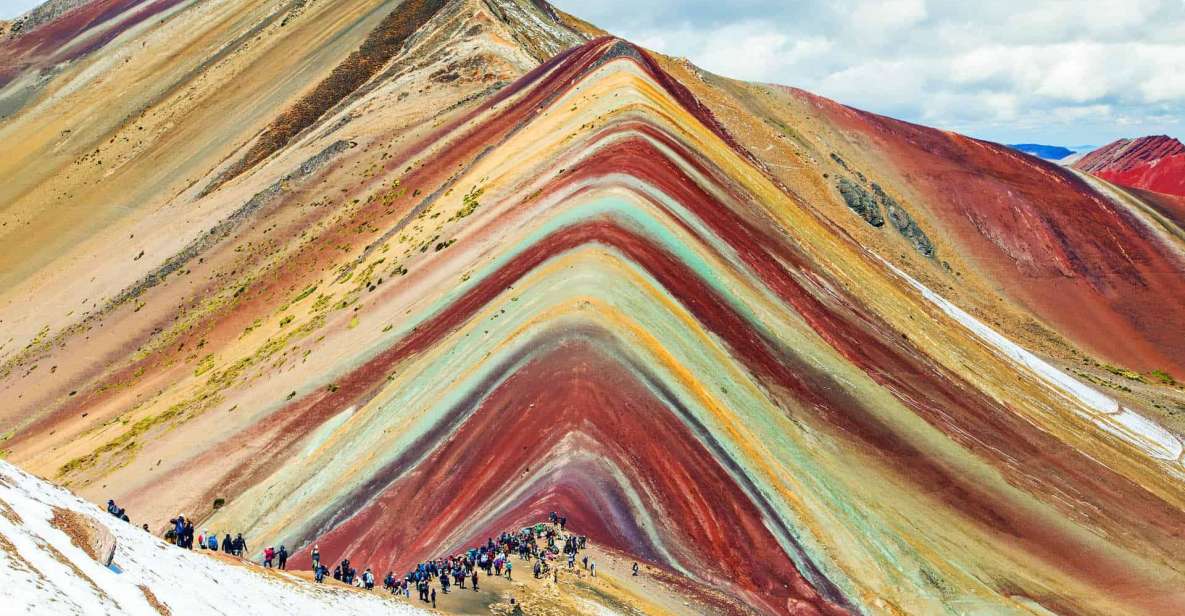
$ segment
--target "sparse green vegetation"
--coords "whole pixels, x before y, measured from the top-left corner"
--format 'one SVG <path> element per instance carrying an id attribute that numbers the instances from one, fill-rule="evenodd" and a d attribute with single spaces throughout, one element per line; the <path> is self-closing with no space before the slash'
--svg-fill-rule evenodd
<path id="1" fill-rule="evenodd" d="M 1149 376 L 1159 383 L 1172 386 L 1176 386 L 1178 383 L 1172 375 L 1162 370 L 1156 369 L 1149 372 Z"/>
<path id="2" fill-rule="evenodd" d="M 194 376 L 200 376 L 213 369 L 215 362 L 214 354 L 208 354 L 202 358 L 194 370 Z"/>
<path id="3" fill-rule="evenodd" d="M 450 221 L 462 219 L 472 214 L 480 205 L 478 200 L 484 192 L 483 188 L 474 187 L 462 198 L 462 208 L 456 212 Z"/>
<path id="4" fill-rule="evenodd" d="M 1142 382 L 1147 382 L 1141 374 L 1124 368 L 1114 366 L 1107 364 L 1103 364 L 1102 366 L 1106 371 L 1133 381 Z"/>
<path id="5" fill-rule="evenodd" d="M 304 290 L 293 299 L 290 303 L 295 304 L 306 298 L 316 291 L 318 285 L 312 285 Z"/>

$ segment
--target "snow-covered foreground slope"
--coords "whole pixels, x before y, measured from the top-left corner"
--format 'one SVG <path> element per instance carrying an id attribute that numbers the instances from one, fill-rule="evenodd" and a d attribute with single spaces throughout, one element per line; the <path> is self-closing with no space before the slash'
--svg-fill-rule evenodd
<path id="1" fill-rule="evenodd" d="M 32 476 L 6 462 L 0 461 L 0 606 L 1 613 L 45 615 L 88 614 L 180 615 L 249 614 L 263 611 L 286 614 L 415 614 L 421 611 L 378 594 L 317 585 L 283 573 L 262 570 L 252 564 L 231 564 L 207 555 L 181 550 L 113 517 L 64 490 Z M 116 546 L 110 567 L 99 563 L 84 547 L 88 535 L 108 544 L 113 537 Z M 107 556 L 100 550 L 100 561 Z"/>

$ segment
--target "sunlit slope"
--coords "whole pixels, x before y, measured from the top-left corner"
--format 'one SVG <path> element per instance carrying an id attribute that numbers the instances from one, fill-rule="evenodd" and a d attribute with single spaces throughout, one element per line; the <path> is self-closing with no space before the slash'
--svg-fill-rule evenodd
<path id="1" fill-rule="evenodd" d="M 249 529 L 255 545 L 286 543 L 384 567 L 407 565 L 559 510 L 598 543 L 655 564 L 687 581 L 687 593 L 723 592 L 729 611 L 832 613 L 1050 612 L 1167 614 L 1181 608 L 1182 443 L 1162 406 L 1180 402 L 1178 390 L 1149 381 L 1114 390 L 1099 363 L 1078 365 L 1113 337 L 1128 345 L 1101 359 L 1146 357 L 1134 370 L 1179 369 L 1179 342 L 1142 321 L 1157 304 L 1163 329 L 1180 328 L 1181 234 L 1143 209 L 1138 195 L 1120 195 L 999 147 L 855 112 L 800 92 L 728 82 L 610 37 L 572 46 L 592 29 L 534 3 L 447 3 L 366 83 L 258 163 L 241 164 L 261 139 L 234 149 L 163 207 L 102 226 L 71 260 L 51 257 L 4 299 L 6 428 L 9 459 L 99 499 L 114 494 L 132 510 L 162 520 L 182 509 L 218 527 Z M 521 40 L 531 26 L 553 38 L 558 55 L 542 64 Z M 109 298 L 88 314 L 65 306 L 85 285 Z M 1063 322 L 1051 298 L 1111 317 Z"/>

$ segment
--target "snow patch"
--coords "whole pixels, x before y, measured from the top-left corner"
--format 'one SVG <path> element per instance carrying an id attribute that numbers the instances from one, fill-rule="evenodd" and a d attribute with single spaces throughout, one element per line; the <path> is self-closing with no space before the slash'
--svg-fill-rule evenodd
<path id="1" fill-rule="evenodd" d="M 1088 409 L 1080 414 L 1105 431 L 1144 451 L 1149 457 L 1169 461 L 1178 461 L 1185 449 L 1180 438 L 1150 419 L 1119 405 L 1117 401 L 1068 375 L 1007 338 L 919 282 L 884 259 L 876 255 L 880 261 L 921 293 L 923 297 L 935 305 L 1001 354 L 1031 372 L 1064 396 Z"/>
<path id="2" fill-rule="evenodd" d="M 354 616 L 416 614 L 428 613 L 378 593 L 368 593 L 330 585 L 317 585 L 290 574 L 267 570 L 246 562 L 233 564 L 202 553 L 180 549 L 112 516 L 64 490 L 28 474 L 7 462 L 0 461 L 0 604 L 8 614 L 160 616 L 142 587 L 176 616 L 273 612 L 283 614 L 350 614 Z M 95 561 L 51 522 L 55 508 L 70 510 L 111 531 L 116 536 L 116 552 L 110 568 Z"/>

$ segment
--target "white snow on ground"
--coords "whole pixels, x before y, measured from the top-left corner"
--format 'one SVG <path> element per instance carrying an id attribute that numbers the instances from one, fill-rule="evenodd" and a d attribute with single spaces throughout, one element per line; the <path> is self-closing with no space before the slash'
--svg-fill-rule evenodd
<path id="1" fill-rule="evenodd" d="M 174 616 L 234 614 L 347 614 L 354 616 L 416 614 L 426 613 L 381 594 L 313 584 L 286 573 L 264 572 L 255 564 L 230 564 L 200 553 L 180 549 L 120 520 L 64 490 L 32 476 L 6 462 L 0 461 L 0 614 L 160 616 L 139 586 L 144 585 Z M 97 562 L 52 523 L 54 506 L 86 516 L 109 530 L 117 540 L 111 568 Z"/>
<path id="2" fill-rule="evenodd" d="M 1081 413 L 1099 427 L 1142 450 L 1150 457 L 1168 461 L 1179 461 L 1185 448 L 1180 438 L 1150 419 L 1119 405 L 1117 401 L 1068 375 L 1015 343 L 925 286 L 884 259 L 877 256 L 883 263 L 919 291 L 925 298 L 961 324 L 999 353 L 1037 376 L 1056 391 L 1085 407 L 1086 412 Z"/>

